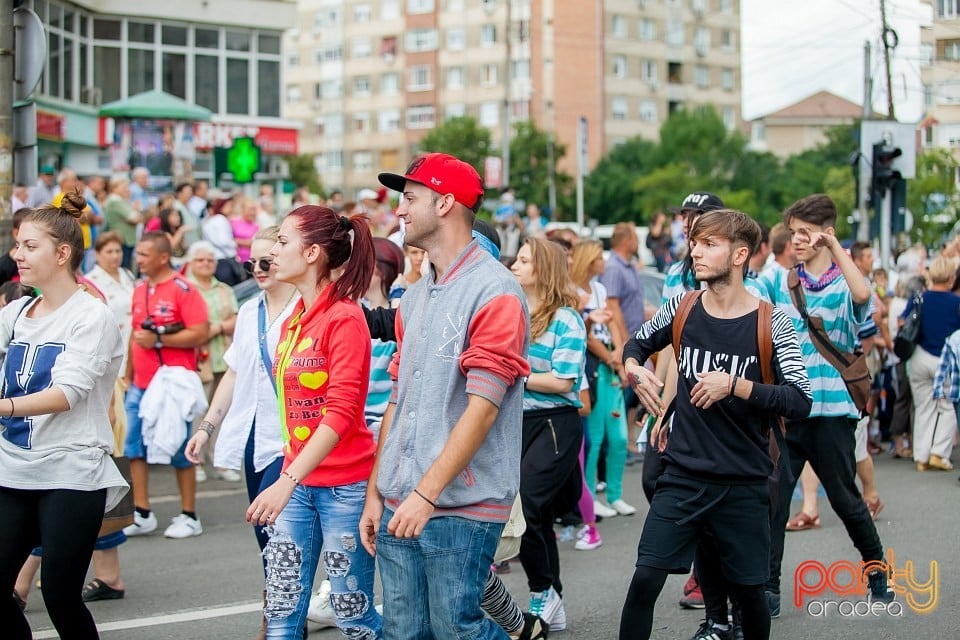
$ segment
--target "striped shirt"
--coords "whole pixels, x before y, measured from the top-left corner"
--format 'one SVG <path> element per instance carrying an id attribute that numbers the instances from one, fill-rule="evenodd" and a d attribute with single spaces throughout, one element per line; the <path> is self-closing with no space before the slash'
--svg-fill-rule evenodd
<path id="1" fill-rule="evenodd" d="M 528 358 L 532 373 L 550 373 L 560 379 L 569 379 L 574 381 L 570 391 L 561 394 L 538 392 L 525 387 L 523 397 L 523 411 L 553 408 L 567 405 L 580 408 L 579 391 L 586 346 L 586 328 L 578 312 L 569 307 L 561 307 L 555 313 L 545 332 L 531 341 Z"/>
<path id="2" fill-rule="evenodd" d="M 386 410 L 391 395 L 393 383 L 388 370 L 394 354 L 397 349 L 397 343 L 393 341 L 384 341 L 377 339 L 372 339 L 370 378 L 365 407 L 365 416 L 368 420 L 372 418 L 381 418 Z"/>
<path id="3" fill-rule="evenodd" d="M 934 382 L 933 391 L 934 399 L 944 398 L 950 402 L 956 404 L 960 403 L 960 329 L 951 334 L 946 340 L 940 356 L 940 361 Z"/>
<path id="4" fill-rule="evenodd" d="M 809 417 L 840 417 L 845 416 L 855 419 L 859 418 L 859 413 L 848 392 L 840 374 L 817 350 L 811 338 L 806 324 L 793 304 L 787 284 L 788 270 L 763 272 L 758 279 L 744 282 L 751 293 L 776 305 L 783 310 L 792 322 L 797 332 L 802 356 L 806 365 L 813 394 L 813 405 Z M 804 289 L 809 313 L 820 317 L 829 338 L 839 349 L 852 352 L 858 344 L 858 330 L 867 321 L 871 301 L 855 305 L 845 278 L 841 275 L 821 290 Z"/>

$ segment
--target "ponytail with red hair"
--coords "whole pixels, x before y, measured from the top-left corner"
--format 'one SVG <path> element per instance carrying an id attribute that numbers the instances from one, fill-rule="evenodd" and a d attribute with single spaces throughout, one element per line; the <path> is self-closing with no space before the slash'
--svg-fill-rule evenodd
<path id="1" fill-rule="evenodd" d="M 329 276 L 330 271 L 345 266 L 343 274 L 334 283 L 334 295 L 339 299 L 359 300 L 368 289 L 375 267 L 375 251 L 372 237 L 366 217 L 361 214 L 346 216 L 337 214 L 327 206 L 304 205 L 289 213 L 301 235 L 306 246 L 318 244 L 327 256 L 327 273 L 320 275 Z M 350 231 L 354 234 L 351 240 Z"/>

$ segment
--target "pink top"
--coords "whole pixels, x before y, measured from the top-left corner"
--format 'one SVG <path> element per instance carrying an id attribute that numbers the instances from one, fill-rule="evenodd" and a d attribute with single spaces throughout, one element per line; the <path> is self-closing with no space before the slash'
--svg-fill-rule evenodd
<path id="1" fill-rule="evenodd" d="M 159 216 L 154 216 L 147 221 L 144 226 L 144 232 L 161 231 L 161 224 Z"/>
<path id="2" fill-rule="evenodd" d="M 252 240 L 254 236 L 259 230 L 259 226 L 254 222 L 247 222 L 241 217 L 230 218 L 230 222 L 235 240 Z M 250 259 L 250 246 L 241 246 L 238 242 L 237 247 L 237 257 L 240 262 L 244 262 Z"/>

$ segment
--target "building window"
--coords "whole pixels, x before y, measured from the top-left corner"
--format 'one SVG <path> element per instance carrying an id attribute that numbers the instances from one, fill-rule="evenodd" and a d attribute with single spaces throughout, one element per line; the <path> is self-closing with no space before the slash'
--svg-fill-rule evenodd
<path id="1" fill-rule="evenodd" d="M 194 79 L 194 100 L 195 104 L 205 107 L 216 113 L 220 111 L 218 90 L 219 82 L 219 69 L 218 58 L 214 56 L 196 55 L 194 59 L 195 70 Z M 98 63 L 95 59 L 95 68 L 101 68 Z M 104 91 L 104 102 L 108 99 Z M 119 67 L 119 59 L 117 61 Z"/>
<path id="2" fill-rule="evenodd" d="M 399 0 L 380 0 L 380 12 L 382 20 L 390 20 L 400 18 L 400 9 Z"/>
<path id="3" fill-rule="evenodd" d="M 611 33 L 614 38 L 623 38 L 627 37 L 627 25 L 626 18 L 622 15 L 616 14 L 612 16 L 611 23 Z"/>
<path id="4" fill-rule="evenodd" d="M 128 95 L 132 96 L 155 88 L 154 67 L 154 54 L 152 50 L 128 49 Z M 52 57 L 49 77 L 58 78 L 60 74 L 54 73 Z M 51 84 L 50 95 L 59 95 L 59 91 Z M 51 33 L 51 44 L 56 36 Z"/>
<path id="5" fill-rule="evenodd" d="M 482 6 L 484 10 L 488 13 L 492 13 L 496 8 L 497 0 L 482 0 Z"/>
<path id="6" fill-rule="evenodd" d="M 337 113 L 333 114 L 327 114 L 323 116 L 320 122 L 320 134 L 327 136 L 338 137 L 343 135 L 344 126 L 343 125 L 343 118 L 342 114 Z"/>
<path id="7" fill-rule="evenodd" d="M 414 66 L 409 69 L 409 75 L 408 90 L 413 91 L 429 90 L 433 88 L 432 75 L 432 67 L 424 64 L 419 66 Z"/>
<path id="8" fill-rule="evenodd" d="M 446 6 L 448 11 L 452 12 L 463 11 L 465 8 L 465 0 L 447 0 Z"/>
<path id="9" fill-rule="evenodd" d="M 149 23 L 141 23 L 132 21 L 128 21 L 127 26 L 127 40 L 130 42 L 135 42 L 153 44 L 155 41 L 155 29 L 153 24 Z"/>
<path id="10" fill-rule="evenodd" d="M 684 43 L 684 26 L 681 20 L 672 19 L 667 21 L 666 26 L 666 43 L 671 46 L 682 46 Z"/>
<path id="11" fill-rule="evenodd" d="M 351 40 L 351 57 L 356 59 L 369 57 L 372 52 L 371 42 L 369 37 L 356 37 Z"/>
<path id="12" fill-rule="evenodd" d="M 960 17 L 960 0 L 937 0 L 936 5 L 937 16 L 943 18 L 955 18 Z"/>
<path id="13" fill-rule="evenodd" d="M 226 81 L 227 85 L 226 98 L 226 113 L 248 115 L 250 111 L 249 99 L 250 95 L 250 71 L 248 59 L 231 59 L 226 60 Z"/>
<path id="14" fill-rule="evenodd" d="M 625 78 L 627 74 L 627 68 L 626 57 L 617 55 L 613 57 L 612 72 L 613 76 L 617 78 Z"/>
<path id="15" fill-rule="evenodd" d="M 705 65 L 696 65 L 695 70 L 695 85 L 699 88 L 704 89 L 709 88 L 709 76 L 710 78 L 709 68 Z"/>
<path id="16" fill-rule="evenodd" d="M 186 55 L 181 53 L 165 52 L 162 55 L 162 90 L 168 93 L 176 96 L 182 99 L 186 99 Z"/>
<path id="17" fill-rule="evenodd" d="M 423 105 L 421 106 L 412 106 L 407 109 L 407 128 L 416 129 L 432 128 L 435 123 L 435 109 L 433 105 Z"/>
<path id="18" fill-rule="evenodd" d="M 529 120 L 530 114 L 530 100 L 520 100 L 510 102 L 510 110 L 512 120 L 524 121 Z"/>
<path id="19" fill-rule="evenodd" d="M 340 12 L 339 8 L 333 7 L 329 7 L 315 13 L 314 16 L 314 31 L 319 31 L 323 29 L 337 26 L 340 22 Z"/>
<path id="20" fill-rule="evenodd" d="M 400 130 L 400 111 L 396 109 L 381 110 L 378 115 L 378 130 L 385 133 L 394 132 Z"/>
<path id="21" fill-rule="evenodd" d="M 317 62 L 320 63 L 341 61 L 343 58 L 343 45 L 333 45 L 322 49 L 317 52 Z"/>
<path id="22" fill-rule="evenodd" d="M 463 89 L 465 85 L 464 78 L 464 69 L 461 67 L 449 67 L 446 71 L 446 87 L 449 89 Z"/>
<path id="23" fill-rule="evenodd" d="M 353 9 L 353 20 L 357 23 L 365 23 L 370 22 L 372 15 L 370 4 L 356 4 Z"/>
<path id="24" fill-rule="evenodd" d="M 289 104 L 295 104 L 301 102 L 301 87 L 298 85 L 288 85 L 286 91 L 286 102 Z"/>
<path id="25" fill-rule="evenodd" d="M 517 60 L 512 62 L 512 80 L 530 80 L 530 60 Z"/>
<path id="26" fill-rule="evenodd" d="M 386 73 L 381 76 L 380 87 L 381 94 L 390 95 L 398 93 L 400 88 L 399 75 L 398 73 Z"/>
<path id="27" fill-rule="evenodd" d="M 405 48 L 407 52 L 415 52 L 432 51 L 437 49 L 439 45 L 439 37 L 437 29 L 416 29 L 407 33 L 405 37 Z"/>
<path id="28" fill-rule="evenodd" d="M 651 99 L 641 100 L 639 112 L 640 120 L 644 122 L 653 123 L 657 122 L 659 119 L 657 105 L 656 101 Z"/>
<path id="29" fill-rule="evenodd" d="M 300 65 L 300 56 L 299 52 L 294 51 L 287 53 L 286 62 L 287 67 L 295 67 Z"/>
<path id="30" fill-rule="evenodd" d="M 407 12 L 410 14 L 419 14 L 432 12 L 434 9 L 434 0 L 407 0 Z"/>
<path id="31" fill-rule="evenodd" d="M 259 60 L 257 64 L 257 102 L 256 115 L 271 117 L 280 117 L 280 61 Z"/>
<path id="32" fill-rule="evenodd" d="M 657 62 L 654 60 L 645 59 L 641 60 L 640 73 L 641 80 L 648 82 L 656 82 L 658 77 L 657 68 Z"/>
<path id="33" fill-rule="evenodd" d="M 486 24 L 481 26 L 481 37 L 480 41 L 482 46 L 491 46 L 495 44 L 497 40 L 496 25 Z"/>
<path id="34" fill-rule="evenodd" d="M 369 133 L 371 130 L 371 118 L 369 112 L 355 112 L 352 116 L 352 132 L 357 133 Z"/>
<path id="35" fill-rule="evenodd" d="M 387 36 L 389 37 L 384 37 L 381 43 L 381 56 L 389 62 L 395 58 L 397 51 L 397 38 L 394 36 Z"/>
<path id="36" fill-rule="evenodd" d="M 639 34 L 640 40 L 645 41 L 651 41 L 657 38 L 656 24 L 653 20 L 647 19 L 643 19 L 640 21 Z"/>
<path id="37" fill-rule="evenodd" d="M 373 154 L 368 151 L 356 151 L 352 153 L 353 166 L 353 170 L 359 172 L 371 171 L 373 168 Z"/>
<path id="38" fill-rule="evenodd" d="M 491 102 L 485 102 L 480 105 L 479 120 L 481 125 L 487 127 L 494 127 L 499 125 L 500 119 L 500 106 L 498 102 L 493 101 Z"/>
<path id="39" fill-rule="evenodd" d="M 752 123 L 751 132 L 752 139 L 757 142 L 765 142 L 765 124 L 760 121 L 756 121 Z"/>
<path id="40" fill-rule="evenodd" d="M 704 57 L 708 52 L 710 48 L 710 30 L 704 27 L 698 27 L 694 34 L 694 47 L 697 54 Z"/>
<path id="41" fill-rule="evenodd" d="M 933 90 L 932 86 L 928 84 L 923 84 L 923 99 L 925 107 L 929 107 L 933 105 Z"/>
<path id="42" fill-rule="evenodd" d="M 464 117 L 466 114 L 466 105 L 462 103 L 450 103 L 445 108 L 445 119 L 449 120 L 455 118 Z"/>
<path id="43" fill-rule="evenodd" d="M 950 39 L 948 40 L 938 40 L 937 43 L 938 54 L 937 56 L 939 60 L 950 61 L 960 61 L 960 39 Z"/>
<path id="44" fill-rule="evenodd" d="M 380 160 L 379 169 L 390 171 L 395 171 L 401 169 L 399 151 L 396 149 L 385 149 L 380 151 Z"/>
<path id="45" fill-rule="evenodd" d="M 733 0 L 720 0 L 720 12 L 724 14 L 731 14 L 733 11 Z"/>
<path id="46" fill-rule="evenodd" d="M 736 126 L 736 116 L 734 107 L 722 107 L 721 113 L 722 119 L 727 130 L 730 131 L 734 130 Z"/>
<path id="47" fill-rule="evenodd" d="M 323 169 L 335 171 L 342 171 L 343 167 L 343 151 L 325 151 L 322 157 Z"/>
<path id="48" fill-rule="evenodd" d="M 679 62 L 668 62 L 667 81 L 671 84 L 683 84 L 683 65 Z"/>
<path id="49" fill-rule="evenodd" d="M 497 71 L 498 65 L 494 64 L 484 64 L 481 68 L 481 84 L 486 87 L 493 87 L 497 85 Z"/>
<path id="50" fill-rule="evenodd" d="M 320 90 L 321 92 L 321 97 L 325 99 L 338 98 L 342 97 L 343 93 L 343 84 L 342 79 L 330 79 L 322 82 Z"/>
<path id="51" fill-rule="evenodd" d="M 611 115 L 614 120 L 624 120 L 627 118 L 629 107 L 627 97 L 619 96 L 613 98 L 611 102 Z"/>
<path id="52" fill-rule="evenodd" d="M 734 71 L 729 68 L 723 68 L 721 74 L 721 86 L 724 90 L 729 91 L 734 90 Z"/>
<path id="53" fill-rule="evenodd" d="M 703 16 L 707 10 L 708 0 L 691 0 L 691 8 L 694 14 L 698 16 Z"/>
<path id="54" fill-rule="evenodd" d="M 369 96 L 371 93 L 371 89 L 370 78 L 367 76 L 356 76 L 353 80 L 353 94 L 356 96 Z"/>
<path id="55" fill-rule="evenodd" d="M 735 36 L 733 31 L 728 29 L 722 29 L 721 32 L 721 46 L 724 50 L 729 51 L 734 49 L 736 45 Z"/>
<path id="56" fill-rule="evenodd" d="M 464 29 L 460 28 L 448 29 L 446 36 L 446 48 L 449 50 L 462 50 L 466 48 L 466 34 Z"/>

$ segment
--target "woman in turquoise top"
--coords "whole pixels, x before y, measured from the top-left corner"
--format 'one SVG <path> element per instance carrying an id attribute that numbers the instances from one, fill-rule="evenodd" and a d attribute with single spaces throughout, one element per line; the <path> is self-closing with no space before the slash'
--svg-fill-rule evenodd
<path id="1" fill-rule="evenodd" d="M 582 480 L 578 461 L 583 435 L 582 424 L 577 410 L 580 406 L 579 391 L 584 369 L 586 329 L 578 310 L 578 296 L 568 273 L 566 254 L 560 246 L 544 239 L 528 238 L 519 251 L 512 270 L 525 294 L 530 314 L 530 346 L 528 358 L 531 370 L 524 393 L 520 493 L 527 527 L 522 539 L 520 558 L 528 579 L 530 593 L 530 612 L 543 618 L 553 631 L 563 630 L 566 624 L 559 570 L 558 552 L 553 527 L 555 513 L 565 513 L 576 504 L 581 494 Z"/>

